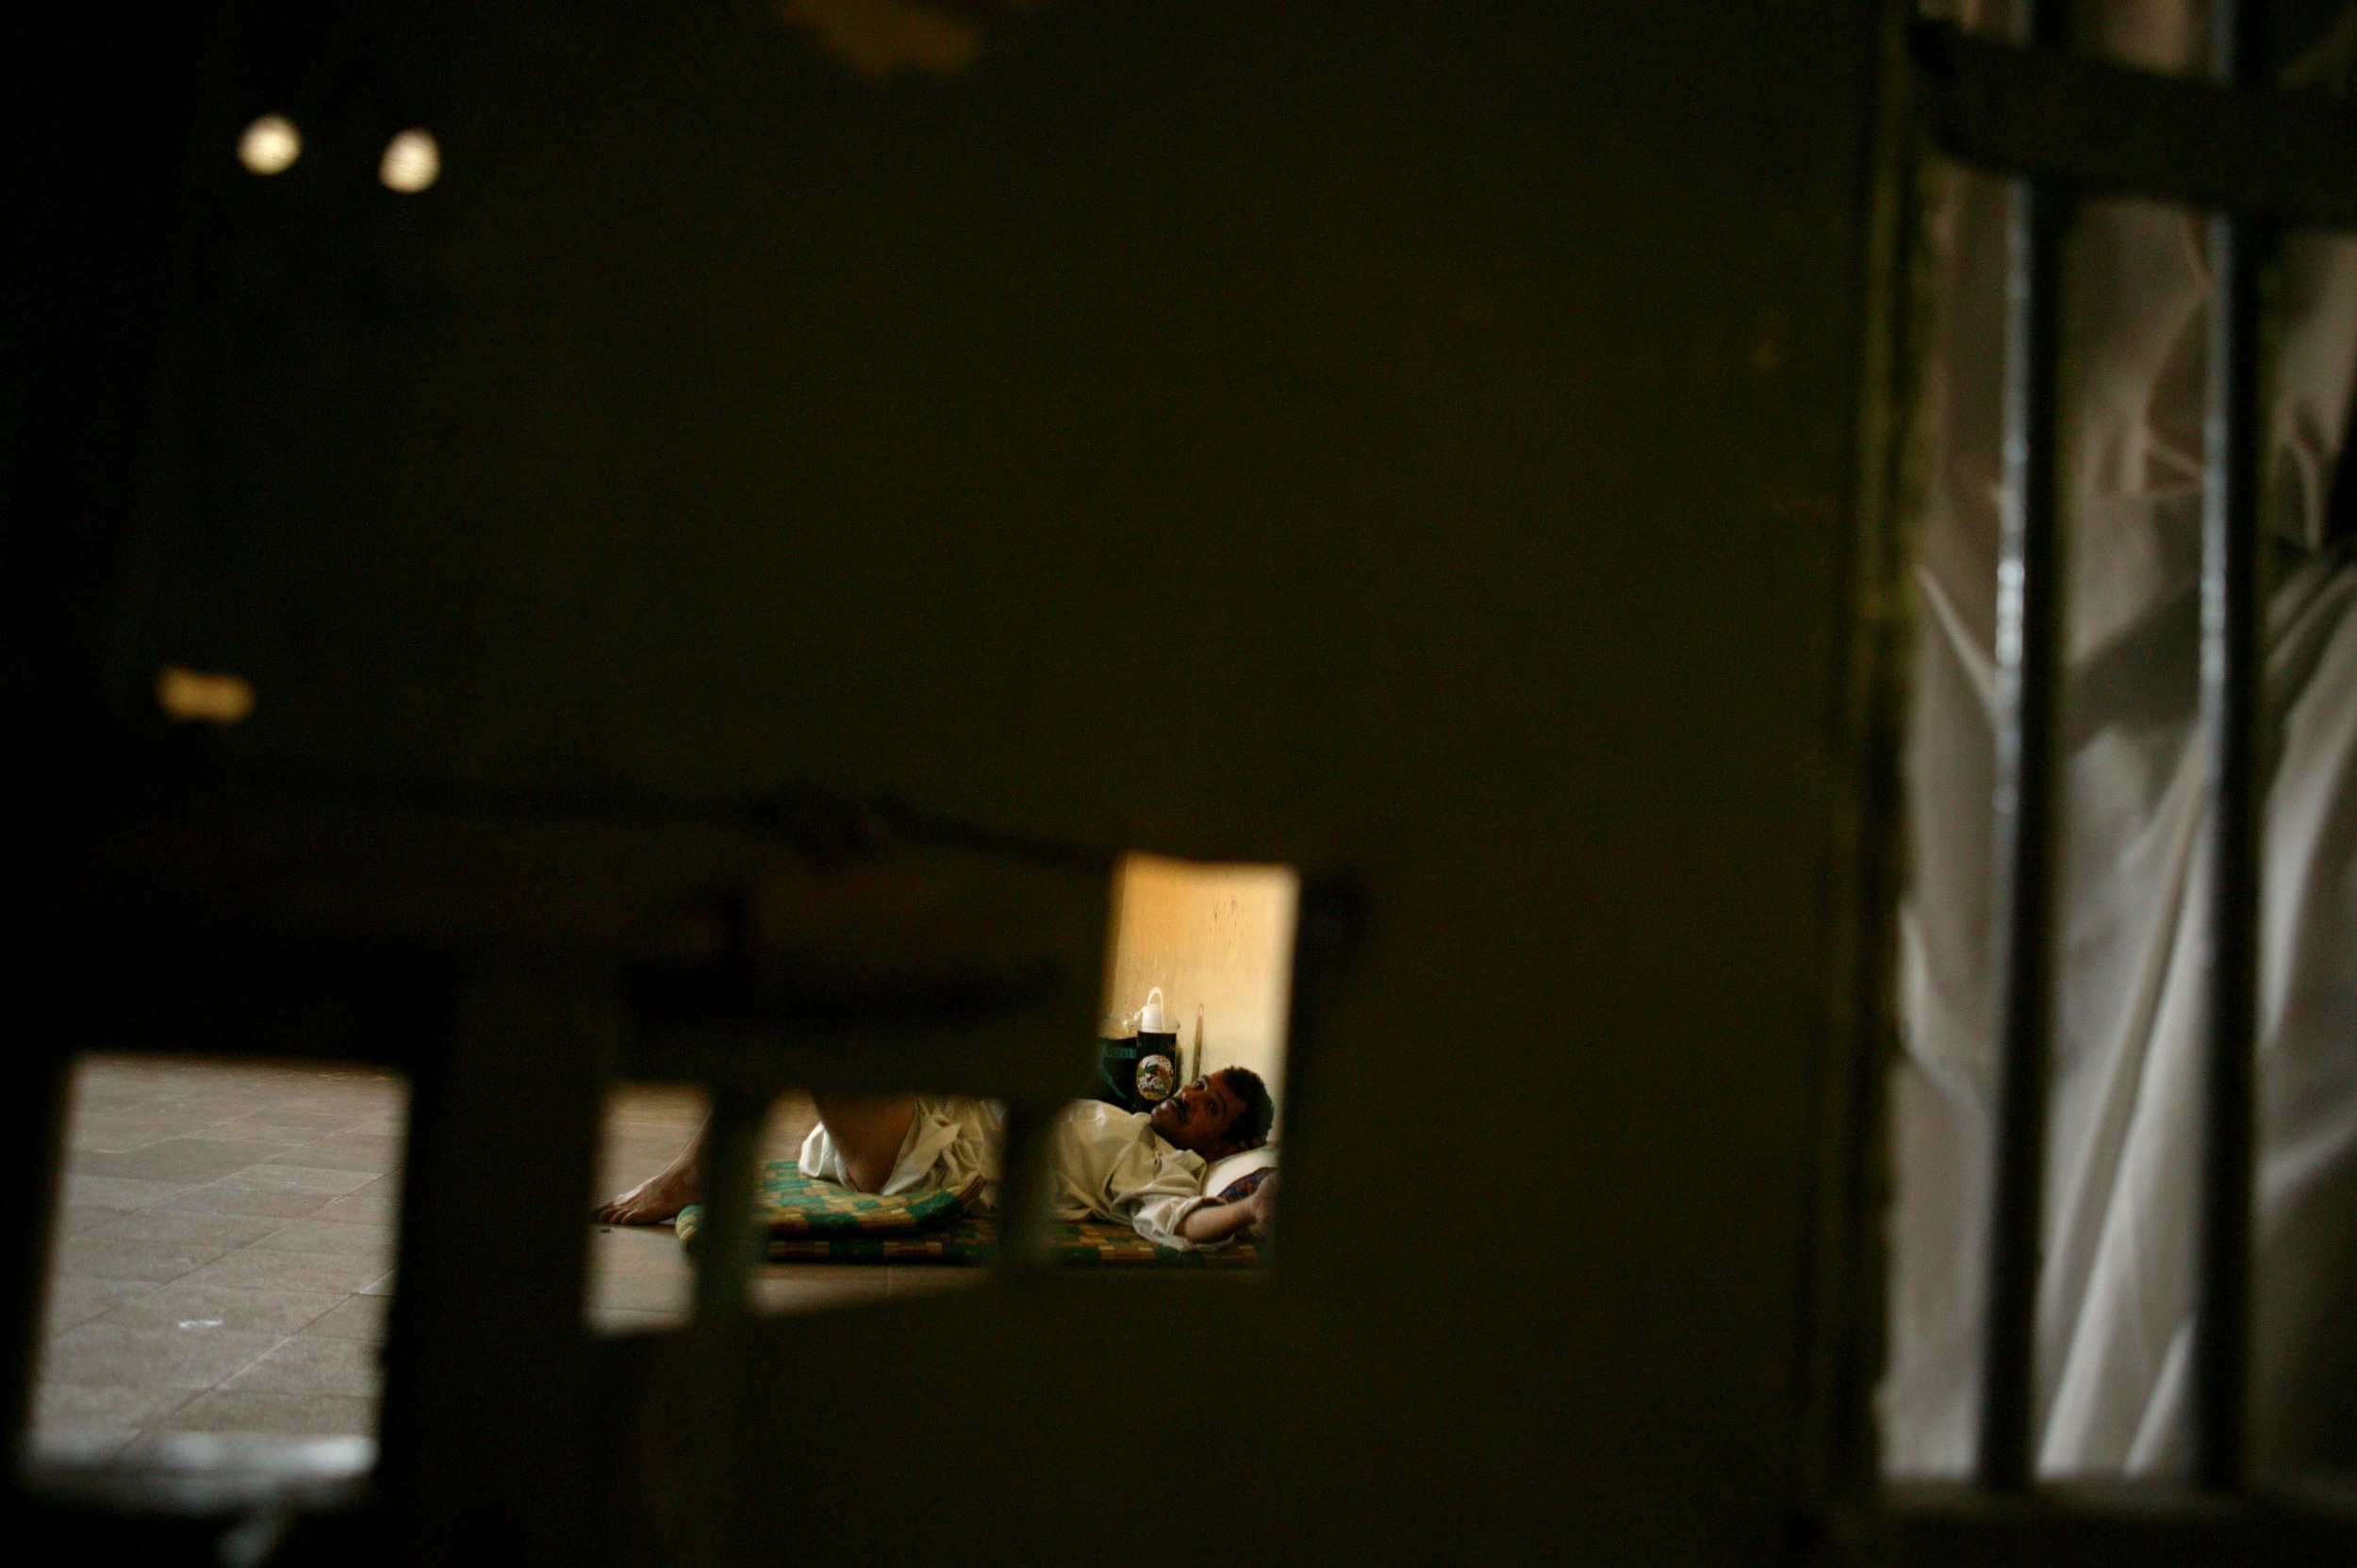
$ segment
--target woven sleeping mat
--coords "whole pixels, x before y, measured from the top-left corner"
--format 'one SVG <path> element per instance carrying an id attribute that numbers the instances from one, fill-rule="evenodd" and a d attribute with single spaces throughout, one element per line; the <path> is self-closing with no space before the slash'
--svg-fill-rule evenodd
<path id="1" fill-rule="evenodd" d="M 771 1263 L 987 1264 L 996 1254 L 997 1216 L 974 1211 L 981 1186 L 910 1198 L 864 1194 L 802 1175 L 794 1160 L 765 1162 L 755 1206 Z M 1058 1264 L 1247 1267 L 1260 1260 L 1259 1247 L 1245 1240 L 1213 1250 L 1178 1250 L 1156 1246 L 1127 1226 L 1092 1221 L 1056 1225 L 1049 1243 Z M 693 1246 L 701 1226 L 701 1206 L 692 1205 L 681 1212 L 674 1225 L 682 1243 Z"/>

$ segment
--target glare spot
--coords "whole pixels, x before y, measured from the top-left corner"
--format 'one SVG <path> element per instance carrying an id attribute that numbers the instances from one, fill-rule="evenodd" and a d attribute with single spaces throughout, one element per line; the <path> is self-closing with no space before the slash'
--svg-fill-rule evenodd
<path id="1" fill-rule="evenodd" d="M 300 157 L 303 145 L 300 132 L 290 121 L 280 115 L 271 114 L 258 118 L 246 127 L 239 140 L 238 157 L 244 167 L 257 175 L 275 175 L 290 167 Z"/>
<path id="2" fill-rule="evenodd" d="M 174 720 L 229 725 L 243 721 L 254 710 L 256 696 L 249 681 L 234 674 L 198 671 L 176 666 L 164 666 L 158 672 L 155 695 L 160 710 Z"/>
<path id="3" fill-rule="evenodd" d="M 432 135 L 420 127 L 400 132 L 387 143 L 380 164 L 380 178 L 387 187 L 401 193 L 418 193 L 429 188 L 437 180 L 441 166 L 438 146 Z"/>
<path id="4" fill-rule="evenodd" d="M 223 1326 L 223 1320 L 206 1319 L 179 1320 L 178 1329 L 185 1329 L 218 1328 Z"/>

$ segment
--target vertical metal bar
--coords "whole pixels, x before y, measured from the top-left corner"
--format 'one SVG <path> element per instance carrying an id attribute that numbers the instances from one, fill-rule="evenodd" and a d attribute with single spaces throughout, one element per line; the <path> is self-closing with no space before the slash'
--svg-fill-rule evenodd
<path id="1" fill-rule="evenodd" d="M 581 1521 L 559 1502 L 588 1485 L 593 1464 L 583 1418 L 593 1390 L 582 1314 L 588 1248 L 583 1204 L 596 1153 L 601 1093 L 627 1036 L 628 1019 L 609 975 L 572 970 L 513 952 L 478 954 L 464 973 L 389 969 L 369 1005 L 409 1056 L 413 1070 L 398 1241 L 398 1287 L 389 1307 L 379 1487 L 400 1527 L 396 1562 L 438 1564 L 476 1554 L 566 1561 L 585 1547 Z M 486 1197 L 510 1209 L 497 1228 L 483 1224 Z"/>
<path id="2" fill-rule="evenodd" d="M 1997 654 L 2000 708 L 1995 807 L 1998 855 L 1995 932 L 2002 1062 L 1978 1454 L 1979 1480 L 1991 1489 L 2019 1490 L 2029 1485 L 2034 1465 L 2035 1310 L 2042 1249 L 2044 1150 L 2052 1001 L 2055 812 L 2053 785 L 2064 600 L 2058 478 L 2059 272 L 2069 195 L 2048 182 L 2018 177 L 2010 190 L 2003 502 Z M 2058 44 L 2062 8 L 2051 0 L 2025 0 L 2017 9 L 2017 31 L 2026 44 Z"/>
<path id="3" fill-rule="evenodd" d="M 716 1084 L 702 1147 L 703 1219 L 697 1260 L 695 1311 L 681 1368 L 687 1434 L 679 1560 L 698 1568 L 740 1560 L 730 1531 L 741 1500 L 741 1424 L 747 1408 L 741 1384 L 751 1270 L 757 1244 L 753 1232 L 757 1157 L 767 1101 L 735 1084 Z"/>
<path id="4" fill-rule="evenodd" d="M 1044 1268 L 1049 1263 L 1053 1223 L 1053 1105 L 1010 1100 L 1002 1121 L 999 1247 L 996 1264 L 1003 1278 Z"/>
<path id="5" fill-rule="evenodd" d="M 2258 766 L 2267 549 L 2259 520 L 2261 275 L 2269 236 L 2252 220 L 2219 213 L 2209 223 L 2213 275 L 2203 528 L 2201 679 L 2212 800 L 2206 989 L 2208 1040 L 2205 1159 L 2193 1349 L 2196 1483 L 2214 1490 L 2237 1490 L 2245 1479 L 2250 1250 L 2251 1220 L 2262 787 Z M 2259 86 L 2264 73 L 2259 6 L 2250 0 L 2214 0 L 2214 74 L 2233 86 Z"/>
<path id="6" fill-rule="evenodd" d="M 27 1038 L 21 1038 L 8 1092 L 0 1098 L 0 1169 L 15 1200 L 0 1223 L 0 1428 L 8 1446 L 0 1455 L 0 1489 L 18 1477 L 28 1459 L 50 1257 L 61 1188 L 60 1157 L 70 1105 L 73 1059 L 60 1050 L 43 993 L 27 972 L 11 964 L 5 972 L 21 982 L 11 994 L 27 999 Z"/>
<path id="7" fill-rule="evenodd" d="M 704 1213 L 696 1279 L 695 1321 L 700 1329 L 724 1328 L 745 1313 L 755 1244 L 752 1234 L 756 1177 L 754 1168 L 766 1106 L 761 1098 L 731 1087 L 717 1087 L 703 1147 Z"/>

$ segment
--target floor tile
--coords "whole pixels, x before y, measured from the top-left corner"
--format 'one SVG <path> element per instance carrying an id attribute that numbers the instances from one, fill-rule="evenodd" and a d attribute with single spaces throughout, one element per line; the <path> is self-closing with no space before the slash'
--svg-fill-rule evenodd
<path id="1" fill-rule="evenodd" d="M 887 1268 L 831 1264 L 785 1275 L 764 1270 L 752 1280 L 750 1295 L 751 1311 L 762 1315 L 783 1315 L 851 1306 L 883 1299 L 889 1288 Z"/>
<path id="2" fill-rule="evenodd" d="M 60 1182 L 62 1200 L 69 1205 L 96 1205 L 125 1212 L 150 1207 L 167 1201 L 195 1183 L 188 1181 L 157 1181 L 120 1177 L 92 1176 L 69 1168 Z"/>
<path id="3" fill-rule="evenodd" d="M 276 1129 L 322 1134 L 349 1128 L 364 1114 L 359 1109 L 325 1109 L 290 1102 L 262 1109 L 233 1118 L 233 1124 L 240 1127 L 259 1129 Z"/>
<path id="4" fill-rule="evenodd" d="M 137 1446 L 166 1442 L 175 1433 L 255 1433 L 292 1436 L 373 1436 L 377 1428 L 375 1401 L 364 1397 L 321 1394 L 299 1394 L 254 1390 L 218 1390 L 202 1395 L 173 1413 L 167 1424 L 143 1436 Z"/>
<path id="5" fill-rule="evenodd" d="M 185 1276 L 223 1255 L 223 1247 L 181 1242 L 148 1241 L 118 1237 L 104 1230 L 61 1238 L 55 1248 L 55 1266 L 60 1273 L 88 1278 L 164 1282 Z"/>
<path id="6" fill-rule="evenodd" d="M 618 1309 L 665 1312 L 685 1311 L 693 1296 L 693 1279 L 685 1270 L 674 1274 L 650 1271 L 611 1274 L 593 1282 L 587 1305 L 592 1309 Z"/>
<path id="7" fill-rule="evenodd" d="M 693 1116 L 608 1119 L 602 1124 L 602 1137 L 609 1145 L 649 1145 L 675 1150 L 689 1141 L 704 1122 L 704 1114 L 700 1112 Z"/>
<path id="8" fill-rule="evenodd" d="M 258 1189 L 319 1194 L 327 1197 L 343 1197 L 379 1180 L 383 1173 L 318 1167 L 274 1161 L 247 1167 L 221 1180 Z"/>
<path id="9" fill-rule="evenodd" d="M 233 1249 L 253 1245 L 281 1229 L 285 1222 L 272 1217 L 218 1213 L 186 1210 L 166 1204 L 126 1214 L 107 1230 L 109 1236 L 146 1241 L 197 1244 Z"/>
<path id="10" fill-rule="evenodd" d="M 639 1083 L 619 1084 L 607 1095 L 606 1113 L 610 1119 L 668 1115 L 700 1117 L 708 1106 L 708 1097 L 701 1090 L 680 1085 Z"/>
<path id="11" fill-rule="evenodd" d="M 198 1110 L 253 1108 L 272 1097 L 252 1080 L 223 1071 L 201 1059 L 183 1063 L 181 1076 L 159 1085 L 162 1102 Z"/>
<path id="12" fill-rule="evenodd" d="M 35 1428 L 51 1429 L 80 1428 L 124 1429 L 126 1436 L 163 1418 L 193 1398 L 196 1391 L 157 1387 L 129 1388 L 52 1381 L 43 1383 L 36 1393 Z"/>
<path id="13" fill-rule="evenodd" d="M 376 1257 L 385 1261 L 380 1266 L 390 1266 L 397 1239 L 391 1227 L 352 1223 L 335 1223 L 313 1219 L 294 1221 L 250 1245 L 253 1251 L 288 1251 Z"/>
<path id="14" fill-rule="evenodd" d="M 314 1217 L 321 1221 L 375 1225 L 389 1225 L 397 1222 L 400 1193 L 399 1176 L 387 1175 L 366 1186 L 332 1200 L 314 1212 Z"/>
<path id="15" fill-rule="evenodd" d="M 255 1150 L 255 1159 L 267 1158 L 272 1152 L 308 1145 L 325 1134 L 318 1128 L 293 1128 L 265 1123 L 252 1123 L 240 1120 L 215 1123 L 204 1130 L 208 1140 L 243 1145 Z"/>
<path id="16" fill-rule="evenodd" d="M 895 1266 L 891 1271 L 889 1293 L 895 1299 L 940 1294 L 986 1285 L 991 1278 L 991 1270 L 975 1266 Z"/>
<path id="17" fill-rule="evenodd" d="M 50 1430 L 35 1429 L 28 1444 L 31 1463 L 77 1470 L 90 1469 L 107 1464 L 122 1455 L 140 1434 L 130 1429 L 78 1427 Z"/>
<path id="18" fill-rule="evenodd" d="M 634 1182 L 664 1167 L 691 1143 L 696 1129 L 644 1131 L 626 1131 L 607 1128 L 599 1147 L 599 1168 L 602 1176 L 626 1176 Z"/>
<path id="19" fill-rule="evenodd" d="M 387 1136 L 355 1136 L 347 1131 L 336 1133 L 272 1157 L 270 1164 L 363 1172 L 373 1178 L 400 1168 L 404 1151 L 402 1140 Z"/>
<path id="20" fill-rule="evenodd" d="M 164 1287 L 158 1282 L 85 1278 L 58 1275 L 50 1279 L 44 1297 L 44 1332 L 51 1335 L 92 1319 Z"/>
<path id="21" fill-rule="evenodd" d="M 686 1145 L 687 1139 L 675 1136 L 613 1138 L 601 1151 L 601 1171 L 612 1177 L 638 1180 L 665 1167 Z"/>
<path id="22" fill-rule="evenodd" d="M 268 1094 L 247 1093 L 207 1094 L 182 1094 L 148 1102 L 139 1110 L 141 1114 L 180 1121 L 191 1135 L 202 1135 L 215 1126 L 266 1107 L 272 1102 Z"/>
<path id="23" fill-rule="evenodd" d="M 279 1342 L 283 1336 L 220 1329 L 149 1329 L 91 1322 L 51 1337 L 43 1362 L 42 1380 L 104 1386 L 208 1389 L 244 1367 Z"/>
<path id="24" fill-rule="evenodd" d="M 127 1178 L 142 1181 L 173 1182 L 183 1185 L 212 1180 L 255 1164 L 256 1156 L 253 1146 L 237 1142 L 197 1137 L 174 1137 L 134 1150 L 118 1153 L 93 1152 L 75 1154 L 71 1167 L 76 1175 Z"/>
<path id="25" fill-rule="evenodd" d="M 65 1146 L 71 1155 L 86 1152 L 130 1152 L 192 1131 L 179 1120 L 157 1120 L 126 1116 L 79 1119 L 70 1129 Z"/>
<path id="26" fill-rule="evenodd" d="M 102 1230 L 110 1230 L 135 1211 L 87 1204 L 70 1203 L 60 1206 L 53 1220 L 54 1235 L 58 1238 L 86 1234 Z"/>
<path id="27" fill-rule="evenodd" d="M 219 1285 L 347 1295 L 363 1289 L 386 1272 L 389 1261 L 382 1256 L 288 1252 L 249 1248 L 223 1256 L 188 1274 L 187 1282 L 192 1285 Z"/>
<path id="28" fill-rule="evenodd" d="M 592 1236 L 590 1255 L 591 1272 L 660 1270 L 692 1273 L 692 1265 L 675 1233 L 669 1226 L 658 1227 L 600 1227 Z"/>
<path id="29" fill-rule="evenodd" d="M 244 1180 L 241 1175 L 189 1190 L 173 1200 L 173 1209 L 290 1220 L 319 1213 L 334 1203 L 344 1200 L 325 1193 L 287 1189 L 276 1185 L 259 1185 Z"/>
<path id="30" fill-rule="evenodd" d="M 659 1139 L 620 1141 L 610 1145 L 601 1153 L 597 1186 L 607 1196 L 629 1188 L 664 1169 L 683 1147 L 682 1140 Z"/>
<path id="31" fill-rule="evenodd" d="M 328 1337 L 292 1339 L 273 1348 L 223 1384 L 223 1389 L 301 1394 L 321 1394 L 374 1398 L 381 1391 L 383 1375 L 375 1342 Z"/>
<path id="32" fill-rule="evenodd" d="M 126 1062 L 127 1074 L 120 1077 L 101 1065 L 101 1058 L 85 1057 L 76 1071 L 72 1089 L 74 1105 L 78 1113 L 95 1107 L 138 1103 L 152 1099 L 166 1092 L 161 1079 L 153 1075 L 153 1061 Z"/>
<path id="33" fill-rule="evenodd" d="M 292 1335 L 350 1297 L 341 1293 L 254 1288 L 183 1281 L 166 1285 L 107 1312 L 98 1322 L 136 1327 L 180 1329 L 191 1325 L 239 1331 Z"/>
<path id="34" fill-rule="evenodd" d="M 355 1295 L 323 1314 L 302 1330 L 302 1338 L 333 1338 L 377 1342 L 384 1338 L 387 1311 L 391 1297 L 385 1296 Z"/>
<path id="35" fill-rule="evenodd" d="M 72 1098 L 71 1114 L 78 1125 L 94 1126 L 156 1118 L 150 1116 L 147 1108 L 153 1097 L 127 1091 L 92 1092 L 88 1084 L 78 1084 Z"/>

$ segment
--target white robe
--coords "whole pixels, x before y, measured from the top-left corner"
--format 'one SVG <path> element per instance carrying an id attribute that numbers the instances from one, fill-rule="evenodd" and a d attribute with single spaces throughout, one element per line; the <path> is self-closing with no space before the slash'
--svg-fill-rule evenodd
<path id="1" fill-rule="evenodd" d="M 945 1189 L 962 1188 L 978 1175 L 985 1180 L 981 1207 L 995 1207 L 1000 1118 L 996 1103 L 975 1099 L 916 1096 L 912 1122 L 889 1177 L 879 1190 L 884 1196 L 922 1196 Z M 803 1176 L 852 1186 L 847 1164 L 822 1123 L 813 1128 L 801 1148 L 798 1164 Z"/>
<path id="2" fill-rule="evenodd" d="M 1200 1156 L 1168 1144 L 1153 1131 L 1149 1115 L 1094 1101 L 1080 1101 L 1065 1108 L 1055 1124 L 1055 1213 L 1059 1219 L 1076 1221 L 1091 1217 L 1129 1224 L 1156 1245 L 1185 1250 L 1197 1246 L 1178 1233 L 1182 1219 L 1211 1200 L 1202 1190 L 1206 1164 Z"/>
<path id="3" fill-rule="evenodd" d="M 1062 1221 L 1098 1219 L 1129 1225 L 1155 1245 L 1186 1251 L 1198 1246 L 1178 1233 L 1184 1216 L 1211 1200 L 1202 1191 L 1206 1164 L 1199 1156 L 1166 1143 L 1152 1129 L 1149 1116 L 1094 1101 L 1080 1101 L 1060 1111 L 1053 1125 L 1054 1214 Z M 979 1174 L 986 1180 L 982 1207 L 996 1207 L 1000 1114 L 993 1103 L 980 1100 L 918 1097 L 911 1127 L 882 1193 L 916 1196 L 963 1185 Z M 814 1128 L 800 1150 L 799 1168 L 805 1176 L 849 1185 L 850 1175 L 824 1125 Z"/>

